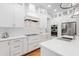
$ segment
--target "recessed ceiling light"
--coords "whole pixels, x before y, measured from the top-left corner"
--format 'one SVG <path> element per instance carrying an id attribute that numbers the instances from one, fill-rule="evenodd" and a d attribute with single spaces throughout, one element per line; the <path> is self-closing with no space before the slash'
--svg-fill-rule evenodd
<path id="1" fill-rule="evenodd" d="M 51 5 L 48 5 L 48 7 L 51 7 Z"/>
<path id="2" fill-rule="evenodd" d="M 56 10 L 58 9 L 54 9 L 54 12 L 58 11 Z"/>

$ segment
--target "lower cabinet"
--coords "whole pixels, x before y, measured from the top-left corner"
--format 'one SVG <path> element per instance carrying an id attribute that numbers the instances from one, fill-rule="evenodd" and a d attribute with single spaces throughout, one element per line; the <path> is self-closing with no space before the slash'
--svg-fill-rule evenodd
<path id="1" fill-rule="evenodd" d="M 43 35 L 38 35 L 32 36 L 28 36 L 27 41 L 28 39 L 28 52 L 30 52 L 38 48 L 40 48 L 40 45 L 39 44 L 45 41 L 49 40 L 48 37 L 49 36 L 45 34 Z"/>
<path id="2" fill-rule="evenodd" d="M 27 41 L 26 37 L 22 37 L 24 38 L 19 38 L 11 40 L 10 43 L 10 55 L 13 56 L 17 56 L 22 55 L 26 53 L 27 53 Z"/>
<path id="3" fill-rule="evenodd" d="M 39 41 L 39 36 L 37 35 L 35 36 L 28 36 L 28 40 L 27 38 L 28 42 L 28 52 L 30 52 L 38 48 L 39 48 L 39 43 L 38 45 Z"/>
<path id="4" fill-rule="evenodd" d="M 23 55 L 34 50 L 38 48 L 40 48 L 39 42 L 40 43 L 48 40 L 47 37 L 48 36 L 42 35 L 35 35 L 33 36 L 28 36 L 17 38 L 12 39 L 8 40 L 0 41 L 0 56 L 18 56 Z"/>
<path id="5" fill-rule="evenodd" d="M 0 56 L 9 56 L 9 42 L 7 41 L 0 41 Z"/>
<path id="6" fill-rule="evenodd" d="M 28 44 L 27 37 L 26 37 L 21 40 L 23 40 L 23 44 L 22 47 L 23 45 L 23 50 L 22 54 L 26 54 L 28 51 Z"/>
<path id="7" fill-rule="evenodd" d="M 11 56 L 15 56 L 22 55 L 22 53 L 23 49 L 22 51 L 23 45 L 22 47 L 23 43 L 23 42 L 21 38 L 17 38 L 19 39 L 14 39 L 10 41 L 10 54 Z"/>

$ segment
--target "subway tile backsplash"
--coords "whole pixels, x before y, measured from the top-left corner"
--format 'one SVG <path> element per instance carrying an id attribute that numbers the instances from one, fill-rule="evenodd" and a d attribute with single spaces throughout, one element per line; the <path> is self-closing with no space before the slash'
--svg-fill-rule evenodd
<path id="1" fill-rule="evenodd" d="M 0 27 L 0 36 L 1 38 L 1 34 L 4 32 L 8 32 L 9 36 L 13 37 L 12 36 L 24 35 L 25 33 L 24 28 L 10 28 L 4 27 Z"/>

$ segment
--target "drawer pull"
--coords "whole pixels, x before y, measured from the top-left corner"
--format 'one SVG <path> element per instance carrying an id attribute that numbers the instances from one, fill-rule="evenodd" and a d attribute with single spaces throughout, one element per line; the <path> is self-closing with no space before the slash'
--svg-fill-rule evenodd
<path id="1" fill-rule="evenodd" d="M 14 48 L 17 48 L 21 46 L 19 46 L 14 46 Z"/>
<path id="2" fill-rule="evenodd" d="M 16 56 L 21 54 L 21 52 L 16 52 L 18 53 L 14 53 L 11 55 Z"/>

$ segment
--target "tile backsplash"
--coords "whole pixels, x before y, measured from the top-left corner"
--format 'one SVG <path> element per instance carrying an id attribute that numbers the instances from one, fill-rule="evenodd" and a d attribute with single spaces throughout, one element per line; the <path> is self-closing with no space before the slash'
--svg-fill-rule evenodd
<path id="1" fill-rule="evenodd" d="M 24 28 L 7 28 L 7 27 L 0 27 L 0 35 L 2 34 L 3 32 L 8 32 L 9 36 L 13 37 L 12 36 L 24 35 L 25 34 Z M 0 37 L 2 37 L 0 36 Z"/>
<path id="2" fill-rule="evenodd" d="M 8 31 L 9 35 L 12 36 L 23 35 L 25 34 L 24 28 L 9 28 Z"/>

